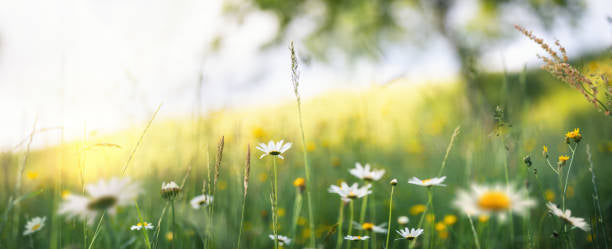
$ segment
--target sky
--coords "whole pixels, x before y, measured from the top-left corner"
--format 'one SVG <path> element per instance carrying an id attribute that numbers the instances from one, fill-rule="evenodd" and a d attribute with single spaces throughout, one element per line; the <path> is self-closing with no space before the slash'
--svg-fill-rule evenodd
<path id="1" fill-rule="evenodd" d="M 223 1 L 179 0 L 28 0 L 16 1 L 0 0 L 0 111 L 3 123 L 0 132 L 0 151 L 11 150 L 30 133 L 35 122 L 37 128 L 63 127 L 65 140 L 79 139 L 85 129 L 105 133 L 136 125 L 144 125 L 159 104 L 163 103 L 158 119 L 192 116 L 198 105 L 203 112 L 227 107 L 267 105 L 287 101 L 293 97 L 289 77 L 289 57 L 286 44 L 261 51 L 260 47 L 277 33 L 276 18 L 271 13 L 255 12 L 247 15 L 243 23 L 229 22 L 221 15 Z M 417 47 L 393 45 L 386 47 L 386 56 L 378 61 L 359 60 L 349 67 L 341 60 L 326 63 L 315 61 L 302 68 L 302 94 L 306 99 L 331 89 L 359 88 L 381 83 L 401 75 L 414 85 L 452 80 L 458 71 L 458 65 L 444 40 L 433 37 L 426 47 Z M 612 43 L 612 27 L 606 20 L 612 13 L 612 3 L 606 0 L 589 0 L 585 14 L 575 29 L 560 21 L 550 33 L 539 27 L 529 27 L 542 37 L 560 39 L 571 55 L 609 47 Z M 487 49 L 481 61 L 490 71 L 519 70 L 525 65 L 536 67 L 538 48 L 524 37 L 519 36 Z M 58 132 L 35 138 L 34 147 L 42 147 L 58 143 Z M 226 38 L 220 51 L 211 51 L 208 46 L 219 34 Z M 297 41 L 298 52 L 306 51 L 298 40 L 307 34 L 291 29 L 289 34 Z M 458 20 L 471 14 L 474 7 L 467 3 L 456 16 Z M 512 16 L 520 24 L 530 24 L 533 20 Z M 313 24 L 307 21 L 297 24 L 307 26 Z M 201 103 L 197 103 L 198 92 L 201 96 Z"/>

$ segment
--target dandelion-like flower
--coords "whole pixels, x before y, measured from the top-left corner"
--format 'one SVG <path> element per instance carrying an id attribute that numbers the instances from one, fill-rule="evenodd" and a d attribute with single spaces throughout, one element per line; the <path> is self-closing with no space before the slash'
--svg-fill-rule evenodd
<path id="1" fill-rule="evenodd" d="M 436 177 L 422 180 L 416 177 L 412 177 L 408 182 L 408 183 L 417 185 L 422 186 L 428 187 L 433 186 L 447 186 L 444 184 L 443 183 L 446 178 L 446 176 L 442 176 L 444 177 Z"/>
<path id="2" fill-rule="evenodd" d="M 301 177 L 299 177 L 294 180 L 293 185 L 301 191 L 299 192 L 304 191 L 305 187 L 305 179 Z"/>
<path id="3" fill-rule="evenodd" d="M 422 234 L 424 230 L 420 228 L 405 228 L 396 231 L 401 237 L 407 240 L 411 240 L 410 241 L 415 239 Z"/>
<path id="4" fill-rule="evenodd" d="M 355 168 L 349 170 L 350 174 L 362 180 L 367 181 L 377 181 L 381 179 L 385 172 L 385 170 L 372 170 L 370 164 L 365 164 L 365 166 L 361 166 L 363 165 L 359 163 L 355 163 Z"/>
<path id="5" fill-rule="evenodd" d="M 565 138 L 566 143 L 568 143 L 569 144 L 572 139 L 574 142 L 579 143 L 582 138 L 582 136 L 580 133 L 579 128 L 575 128 L 574 130 L 566 133 Z"/>
<path id="6" fill-rule="evenodd" d="M 213 196 L 209 195 L 201 195 L 194 197 L 190 202 L 192 208 L 197 210 L 203 207 L 210 205 L 213 201 Z"/>
<path id="7" fill-rule="evenodd" d="M 173 181 L 167 183 L 165 182 L 162 183 L 161 192 L 162 198 L 166 199 L 171 201 L 177 199 L 182 190 L 180 186 Z"/>
<path id="8" fill-rule="evenodd" d="M 287 237 L 282 235 L 277 235 L 275 238 L 275 235 L 270 234 L 269 237 L 271 240 L 275 241 L 277 237 L 280 246 L 289 245 L 290 245 L 292 240 L 291 239 Z"/>
<path id="9" fill-rule="evenodd" d="M 370 238 L 369 236 L 354 236 L 348 235 L 344 237 L 345 240 L 349 240 L 354 241 L 359 240 L 361 241 L 366 240 Z"/>
<path id="10" fill-rule="evenodd" d="M 575 227 L 576 227 L 584 231 L 589 231 L 590 227 L 588 223 L 582 218 L 578 217 L 572 217 L 571 214 L 571 210 L 567 209 L 564 211 L 560 209 L 554 204 L 550 202 L 548 202 L 546 206 L 552 214 L 556 216 Z"/>
<path id="11" fill-rule="evenodd" d="M 256 148 L 261 151 L 265 153 L 260 156 L 260 159 L 268 155 L 273 156 L 275 156 L 279 158 L 284 159 L 285 158 L 281 155 L 292 147 L 292 143 L 284 143 L 284 140 L 280 140 L 280 141 L 275 143 L 275 142 L 271 140 L 267 145 L 264 143 L 260 143 Z"/>
<path id="12" fill-rule="evenodd" d="M 409 223 L 409 218 L 406 216 L 400 216 L 399 218 L 398 216 L 397 223 L 401 225 L 405 225 Z"/>
<path id="13" fill-rule="evenodd" d="M 363 224 L 359 224 L 358 222 L 353 221 L 354 226 L 359 230 L 369 231 L 377 233 L 385 233 L 387 232 L 386 227 L 387 224 L 386 223 L 382 223 L 378 225 L 368 222 L 364 222 Z"/>
<path id="14" fill-rule="evenodd" d="M 46 219 L 46 217 L 35 217 L 28 221 L 25 226 L 25 230 L 23 233 L 24 236 L 30 235 L 40 230 L 44 227 Z"/>
<path id="15" fill-rule="evenodd" d="M 84 196 L 72 194 L 68 194 L 65 198 L 58 211 L 59 214 L 65 215 L 69 218 L 78 217 L 91 225 L 99 213 L 105 211 L 110 214 L 114 215 L 118 206 L 125 206 L 133 204 L 133 201 L 141 191 L 139 184 L 131 182 L 130 178 L 113 178 L 107 181 L 101 180 L 95 184 L 89 184 L 84 188 L 89 196 Z"/>
<path id="16" fill-rule="evenodd" d="M 146 230 L 151 230 L 155 227 L 150 223 L 146 222 L 140 222 L 135 225 L 132 225 L 130 229 L 131 230 L 140 230 L 144 228 Z"/>
<path id="17" fill-rule="evenodd" d="M 523 215 L 527 213 L 527 210 L 535 205 L 535 201 L 527 196 L 527 192 L 526 189 L 516 189 L 512 186 L 508 186 L 496 185 L 492 187 L 490 186 L 472 185 L 470 192 L 462 190 L 458 192 L 457 198 L 454 202 L 454 205 L 468 215 L 473 216 L 484 215 L 489 216 L 495 214 L 497 215 L 500 221 L 504 221 L 509 210 L 519 215 Z"/>
<path id="18" fill-rule="evenodd" d="M 372 193 L 370 189 L 371 185 L 369 184 L 366 185 L 362 187 L 359 187 L 357 183 L 355 183 L 350 186 L 344 182 L 342 182 L 340 186 L 333 185 L 332 184 L 328 190 L 331 193 L 335 193 L 339 195 L 342 199 L 343 201 L 347 202 L 353 199 L 360 198 Z"/>
<path id="19" fill-rule="evenodd" d="M 567 161 L 571 158 L 569 156 L 561 155 L 563 156 L 559 156 L 558 159 L 558 165 L 560 166 L 564 166 L 566 162 Z"/>

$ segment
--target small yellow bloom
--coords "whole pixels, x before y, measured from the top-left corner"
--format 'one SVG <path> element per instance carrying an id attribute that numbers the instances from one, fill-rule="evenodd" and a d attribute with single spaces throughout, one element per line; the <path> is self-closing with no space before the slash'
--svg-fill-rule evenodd
<path id="1" fill-rule="evenodd" d="M 431 223 L 435 222 L 435 215 L 433 214 L 427 214 L 425 218 L 427 219 L 425 220 L 429 223 Z"/>
<path id="2" fill-rule="evenodd" d="M 306 144 L 306 149 L 308 152 L 312 152 L 312 151 L 316 150 L 316 144 L 312 142 L 308 142 L 307 146 Z"/>
<path id="3" fill-rule="evenodd" d="M 168 241 L 172 241 L 174 238 L 173 232 L 169 232 L 167 233 L 166 234 L 166 238 Z"/>
<path id="4" fill-rule="evenodd" d="M 441 222 L 437 222 L 435 225 L 435 230 L 439 232 L 444 231 L 446 230 L 446 226 L 445 223 Z"/>
<path id="5" fill-rule="evenodd" d="M 38 178 L 39 177 L 39 173 L 34 171 L 28 171 L 26 174 L 26 178 L 30 180 L 34 180 Z"/>
<path id="6" fill-rule="evenodd" d="M 444 231 L 440 231 L 438 234 L 439 238 L 445 240 L 443 239 L 447 239 L 449 235 L 449 232 L 445 230 Z"/>
<path id="7" fill-rule="evenodd" d="M 281 217 L 285 216 L 286 212 L 284 208 L 280 208 L 279 207 L 278 212 L 279 217 Z"/>
<path id="8" fill-rule="evenodd" d="M 542 155 L 546 158 L 548 158 L 548 149 L 546 145 L 543 145 L 542 151 Z"/>
<path id="9" fill-rule="evenodd" d="M 558 159 L 558 161 L 559 159 L 558 164 L 561 166 L 565 165 L 566 161 L 567 161 L 571 158 L 569 156 L 561 155 L 563 156 L 559 156 Z"/>
<path id="10" fill-rule="evenodd" d="M 579 128 L 575 128 L 574 130 L 566 133 L 565 137 L 566 143 L 570 144 L 570 139 L 573 139 L 577 144 L 582 138 L 582 137 L 579 131 Z"/>
<path id="11" fill-rule="evenodd" d="M 487 215 L 480 215 L 478 218 L 479 222 L 483 223 L 487 223 L 490 217 Z"/>
<path id="12" fill-rule="evenodd" d="M 299 177 L 294 180 L 293 185 L 296 187 L 304 187 L 305 185 L 305 179 L 301 177 Z"/>
<path id="13" fill-rule="evenodd" d="M 71 192 L 67 190 L 63 190 L 61 194 L 62 199 L 66 199 L 71 193 Z"/>
<path id="14" fill-rule="evenodd" d="M 449 214 L 451 215 L 446 215 L 443 220 L 444 223 L 449 226 L 455 224 L 457 220 L 457 217 L 455 215 Z"/>
<path id="15" fill-rule="evenodd" d="M 303 226 L 306 225 L 307 221 L 306 218 L 300 216 L 297 221 L 297 223 L 299 226 Z"/>
<path id="16" fill-rule="evenodd" d="M 263 138 L 267 137 L 267 133 L 260 127 L 254 127 L 251 132 L 253 136 L 254 137 L 260 140 Z"/>
<path id="17" fill-rule="evenodd" d="M 555 199 L 555 192 L 553 190 L 549 189 L 547 189 L 546 191 L 545 189 L 544 195 L 545 199 L 550 202 L 553 202 Z"/>
<path id="18" fill-rule="evenodd" d="M 260 173 L 258 176 L 258 177 L 260 181 L 261 182 L 265 182 L 267 180 L 268 176 L 266 173 Z"/>
<path id="19" fill-rule="evenodd" d="M 588 236 L 587 234 L 586 241 L 590 243 L 593 241 L 593 237 L 590 233 Z"/>
<path id="20" fill-rule="evenodd" d="M 566 190 L 567 197 L 572 198 L 574 196 L 575 192 L 574 187 L 572 186 L 567 186 L 567 192 Z"/>
<path id="21" fill-rule="evenodd" d="M 417 215 L 425 211 L 426 207 L 425 205 L 421 204 L 417 204 L 412 206 L 409 211 L 411 215 Z"/>

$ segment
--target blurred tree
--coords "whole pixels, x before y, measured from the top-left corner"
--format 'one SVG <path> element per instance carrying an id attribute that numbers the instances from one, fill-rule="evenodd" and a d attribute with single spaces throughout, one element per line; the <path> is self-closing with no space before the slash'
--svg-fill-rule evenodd
<path id="1" fill-rule="evenodd" d="M 226 8 L 227 12 L 239 17 L 253 11 L 265 11 L 273 13 L 277 16 L 279 29 L 277 36 L 270 44 L 281 42 L 290 29 L 292 23 L 307 20 L 313 23 L 311 30 L 302 30 L 308 34 L 304 42 L 311 53 L 317 58 L 325 60 L 331 52 L 342 51 L 350 57 L 358 56 L 378 59 L 384 55 L 383 46 L 393 43 L 401 43 L 409 40 L 417 44 L 424 44 L 432 38 L 442 38 L 447 41 L 461 66 L 461 73 L 474 113 L 491 113 L 490 106 L 483 102 L 479 87 L 473 80 L 478 59 L 483 49 L 494 42 L 515 34 L 512 26 L 519 16 L 528 20 L 536 20 L 549 27 L 555 18 L 565 18 L 573 20 L 583 11 L 584 3 L 580 0 L 402 0 L 247 0 L 250 4 L 228 1 Z M 476 15 L 466 16 L 465 8 L 476 8 Z M 310 25 L 304 25 L 300 22 L 295 29 L 307 29 Z"/>

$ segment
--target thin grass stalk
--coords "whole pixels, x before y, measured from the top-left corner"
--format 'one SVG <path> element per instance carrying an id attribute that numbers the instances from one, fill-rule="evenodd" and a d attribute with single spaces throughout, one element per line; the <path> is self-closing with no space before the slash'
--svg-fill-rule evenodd
<path id="1" fill-rule="evenodd" d="M 298 90 L 299 84 L 299 71 L 298 64 L 293 42 L 290 43 L 291 63 L 291 78 L 296 98 L 300 131 L 301 136 L 302 140 L 302 147 L 304 158 L 304 166 L 306 182 L 310 185 L 311 181 L 310 172 L 310 167 L 308 159 L 308 154 L 306 148 L 306 143 L 303 124 L 301 105 L 301 98 Z M 307 197 L 307 201 L 309 218 L 308 217 L 310 233 L 310 248 L 315 248 L 316 241 L 315 236 L 315 229 L 313 212 L 312 203 L 312 198 L 311 189 L 309 186 L 305 186 L 306 193 Z"/>
<path id="2" fill-rule="evenodd" d="M 442 177 L 441 176 L 446 166 L 447 159 L 453 146 L 455 138 L 459 135 L 461 126 L 457 126 L 454 130 L 448 145 L 446 150 L 445 155 L 441 164 L 441 167 L 438 174 L 438 177 Z"/>
<path id="3" fill-rule="evenodd" d="M 596 212 L 596 220 L 601 224 L 597 227 L 601 227 L 602 232 L 603 233 L 599 234 L 604 236 L 594 236 L 598 235 L 596 230 L 593 229 L 596 234 L 592 236 L 595 238 L 602 237 L 604 242 L 605 248 L 608 249 L 608 239 L 606 226 L 603 221 L 604 221 L 603 213 L 601 209 L 600 198 L 599 199 L 598 189 L 596 181 L 596 177 L 593 164 L 592 157 L 589 144 L 587 144 L 586 147 L 587 159 L 589 163 L 589 171 L 591 172 L 592 178 L 591 177 L 593 188 L 593 200 L 595 204 Z"/>
<path id="4" fill-rule="evenodd" d="M 349 224 L 348 228 L 347 235 L 352 235 L 352 231 L 354 215 L 354 199 L 350 201 L 349 206 L 349 213 L 350 211 L 349 218 Z M 347 249 L 351 249 L 351 244 L 352 240 L 348 240 L 347 243 Z"/>
<path id="5" fill-rule="evenodd" d="M 391 226 L 392 211 L 393 205 L 393 197 L 395 186 L 396 185 L 392 185 L 391 188 L 391 192 L 389 202 L 389 206 L 388 225 L 386 240 L 385 245 L 385 249 L 388 249 L 389 247 L 389 242 Z"/>
<path id="6" fill-rule="evenodd" d="M 99 220 L 95 231 L 91 241 L 88 247 L 86 248 L 90 249 L 92 248 L 100 231 L 102 222 L 103 222 L 103 219 L 106 213 L 106 212 L 107 211 L 103 212 Z"/>
<path id="7" fill-rule="evenodd" d="M 241 211 L 241 215 L 239 229 L 239 234 L 238 236 L 236 249 L 240 248 L 241 239 L 243 231 L 243 224 L 245 212 L 246 200 L 248 187 L 250 170 L 250 145 L 247 145 L 247 153 L 245 163 L 245 169 L 243 179 L 243 201 Z"/>
<path id="8" fill-rule="evenodd" d="M 148 130 L 159 111 L 162 106 L 161 102 L 147 124 L 145 128 L 141 134 L 137 142 L 131 152 L 125 164 L 122 169 L 122 175 L 125 175 L 125 173 L 129 165 L 132 160 L 135 153 L 139 147 L 142 142 L 143 139 Z"/>
<path id="9" fill-rule="evenodd" d="M 341 249 L 343 240 L 342 225 L 343 227 L 344 208 L 345 204 L 343 200 L 340 201 L 339 216 L 338 221 L 337 236 L 336 249 Z"/>
<path id="10" fill-rule="evenodd" d="M 143 234 L 145 244 L 147 248 L 147 249 L 151 249 L 151 246 L 148 234 L 149 233 L 145 230 L 147 229 L 141 229 Z M 137 199 L 135 202 L 135 205 L 140 223 L 144 224 L 145 221 L 144 220 L 141 213 L 139 207 Z"/>
<path id="11" fill-rule="evenodd" d="M 161 232 L 161 225 L 169 204 L 166 202 L 157 222 L 155 236 L 154 244 L 153 248 L 158 248 L 159 240 L 159 235 Z"/>
<path id="12" fill-rule="evenodd" d="M 477 249 L 481 249 L 479 241 L 478 235 L 475 228 L 472 220 L 470 214 L 467 215 L 470 224 L 475 244 Z"/>
<path id="13" fill-rule="evenodd" d="M 361 225 L 364 223 L 365 219 L 366 209 L 367 207 L 368 195 L 367 195 L 363 197 L 362 202 L 360 213 L 360 215 L 359 224 Z M 364 230 L 362 230 L 362 235 L 366 233 L 366 231 Z"/>
<path id="14" fill-rule="evenodd" d="M 171 241 L 171 245 L 173 249 L 177 248 L 176 247 L 175 243 L 177 235 L 176 229 L 175 210 L 175 202 L 173 199 L 170 204 L 171 206 L 172 228 L 171 226 L 173 238 Z"/>
<path id="15" fill-rule="evenodd" d="M 569 145 L 568 146 L 572 153 L 570 160 L 570 165 L 569 163 L 567 174 L 566 172 L 566 177 L 563 189 L 562 200 L 562 206 L 564 211 L 565 209 L 565 204 L 566 194 L 569 177 L 573 163 L 575 154 L 575 152 L 577 149 L 579 144 L 575 144 L 577 145 L 573 148 Z"/>
<path id="16" fill-rule="evenodd" d="M 296 197 L 294 203 L 291 231 L 291 238 L 296 238 L 297 230 L 297 222 L 299 218 L 301 211 L 303 196 L 302 192 L 299 186 L 296 189 Z M 291 247 L 294 248 L 295 246 L 295 242 Z"/>
<path id="17" fill-rule="evenodd" d="M 273 229 L 275 240 L 274 238 L 275 249 L 279 249 L 278 232 L 278 190 L 277 173 L 277 169 L 276 156 L 274 156 L 273 159 L 273 168 L 274 180 L 273 191 L 274 193 L 273 198 L 274 196 L 272 212 L 273 220 Z"/>
<path id="18" fill-rule="evenodd" d="M 213 200 L 215 199 L 216 187 L 217 182 L 220 174 L 221 164 L 223 154 L 224 144 L 224 136 L 222 136 L 218 144 L 217 148 L 217 152 L 214 171 L 214 176 L 212 184 L 209 188 L 211 192 L 211 196 L 213 196 Z M 209 222 L 209 226 L 208 230 L 209 232 L 209 236 L 207 240 L 208 248 L 211 246 L 210 241 L 214 241 L 214 232 L 212 228 L 214 224 L 213 220 L 215 201 L 213 201 L 210 205 L 208 218 Z M 210 169 L 209 171 L 209 179 L 210 177 Z"/>
<path id="19" fill-rule="evenodd" d="M 428 200 L 425 209 L 422 214 L 418 223 L 417 228 L 421 228 L 422 225 L 425 217 L 427 213 L 429 210 L 429 208 L 432 203 L 432 192 L 431 187 L 428 187 L 427 190 Z M 410 245 L 411 243 L 413 247 L 414 246 L 416 242 L 416 240 L 411 241 L 413 242 L 409 242 Z"/>

